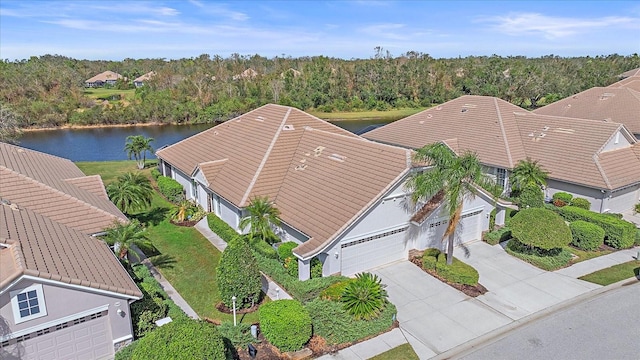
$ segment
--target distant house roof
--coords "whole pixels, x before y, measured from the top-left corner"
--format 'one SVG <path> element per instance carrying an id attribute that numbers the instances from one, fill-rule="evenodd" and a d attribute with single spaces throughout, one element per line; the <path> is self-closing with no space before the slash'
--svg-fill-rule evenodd
<path id="1" fill-rule="evenodd" d="M 134 79 L 134 82 L 144 82 L 150 80 L 156 73 L 153 71 L 151 71 Z"/>
<path id="2" fill-rule="evenodd" d="M 9 284 L 21 276 L 26 275 L 59 282 L 113 292 L 137 299 L 141 298 L 142 294 L 125 270 L 105 243 L 97 238 L 91 237 L 19 205 L 2 203 L 0 207 L 0 289 L 5 290 Z"/>
<path id="3" fill-rule="evenodd" d="M 8 200 L 12 202 L 86 234 L 93 234 L 101 232 L 115 221 L 128 221 L 125 216 L 108 198 L 100 176 L 85 176 L 79 168 L 69 160 L 43 153 L 4 143 L 0 143 L 0 198 Z"/>
<path id="4" fill-rule="evenodd" d="M 156 152 L 158 157 L 176 167 L 187 175 L 202 171 L 209 188 L 238 207 L 246 207 L 254 196 L 266 196 L 273 200 L 280 211 L 282 220 L 311 238 L 294 251 L 303 258 L 313 256 L 337 236 L 369 206 L 378 199 L 404 176 L 411 168 L 411 151 L 371 142 L 295 108 L 271 104 L 262 107 Z"/>
<path id="5" fill-rule="evenodd" d="M 637 75 L 628 77 L 608 86 L 608 88 L 626 88 L 634 90 L 638 92 L 640 92 L 640 74 Z"/>
<path id="6" fill-rule="evenodd" d="M 244 79 L 252 79 L 259 75 L 258 74 L 254 69 L 250 68 L 248 68 L 241 73 L 233 76 L 233 80 Z"/>
<path id="7" fill-rule="evenodd" d="M 550 172 L 550 178 L 602 189 L 616 189 L 623 186 L 640 182 L 640 159 L 631 157 L 638 145 L 632 135 L 619 123 L 543 115 L 530 112 L 496 98 L 479 96 L 464 96 L 374 130 L 363 135 L 369 139 L 414 149 L 436 142 L 444 142 L 455 152 L 470 151 L 476 153 L 483 164 L 511 169 L 520 161 L 529 157 L 538 161 L 545 170 Z M 617 132 L 621 132 L 634 146 L 605 152 L 601 150 Z M 621 176 L 620 159 L 626 160 L 626 176 Z"/>
<path id="8" fill-rule="evenodd" d="M 535 110 L 534 114 L 551 115 L 623 123 L 633 134 L 640 134 L 640 92 L 624 87 L 595 87 Z"/>
<path id="9" fill-rule="evenodd" d="M 96 75 L 85 81 L 85 83 L 93 83 L 98 81 L 105 82 L 109 80 L 117 80 L 123 78 L 122 75 L 112 71 L 105 71 L 101 73 Z"/>

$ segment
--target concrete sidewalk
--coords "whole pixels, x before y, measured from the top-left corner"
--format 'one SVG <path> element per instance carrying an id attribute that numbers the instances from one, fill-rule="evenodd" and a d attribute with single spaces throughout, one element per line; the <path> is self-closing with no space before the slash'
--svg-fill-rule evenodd
<path id="1" fill-rule="evenodd" d="M 487 293 L 475 298 L 469 297 L 425 273 L 412 263 L 404 261 L 373 270 L 386 284 L 390 300 L 397 306 L 401 333 L 406 342 L 410 343 L 421 359 L 438 358 L 449 358 L 462 349 L 476 345 L 492 334 L 500 334 L 542 315 L 577 301 L 583 301 L 605 290 L 600 286 L 576 278 L 603 268 L 635 259 L 639 248 L 620 251 L 609 255 L 579 263 L 571 267 L 553 272 L 544 271 L 511 256 L 499 245 L 492 246 L 480 241 L 467 245 L 467 252 L 460 248 L 455 249 L 455 256 L 476 268 L 480 276 L 480 283 L 488 289 Z M 366 359 L 388 350 L 389 344 L 403 341 L 402 337 L 392 338 L 396 341 L 389 341 L 387 333 L 334 354 L 323 356 L 322 360 L 341 359 Z M 578 264 L 577 270 L 571 270 Z"/>

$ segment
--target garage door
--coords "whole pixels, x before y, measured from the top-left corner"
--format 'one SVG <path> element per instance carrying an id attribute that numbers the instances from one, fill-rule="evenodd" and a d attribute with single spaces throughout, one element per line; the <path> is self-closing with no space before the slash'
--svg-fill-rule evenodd
<path id="1" fill-rule="evenodd" d="M 480 239 L 481 233 L 479 228 L 480 226 L 482 210 L 478 210 L 463 215 L 457 229 L 456 244 L 462 244 L 471 241 Z"/>
<path id="2" fill-rule="evenodd" d="M 405 234 L 406 228 L 396 230 L 345 243 L 341 245 L 341 271 L 343 275 L 349 276 L 398 260 L 407 259 L 407 248 L 405 238 Z"/>
<path id="3" fill-rule="evenodd" d="M 17 344 L 23 347 L 24 359 L 83 359 L 104 359 L 113 357 L 113 346 L 110 327 L 108 321 L 107 310 L 84 318 L 78 319 L 30 334 L 30 338 Z"/>

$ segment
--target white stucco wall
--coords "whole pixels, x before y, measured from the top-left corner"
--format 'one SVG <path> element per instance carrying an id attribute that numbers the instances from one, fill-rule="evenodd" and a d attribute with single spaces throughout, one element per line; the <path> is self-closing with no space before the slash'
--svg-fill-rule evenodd
<path id="1" fill-rule="evenodd" d="M 616 149 L 625 148 L 631 146 L 631 144 L 627 138 L 619 131 L 609 140 L 609 142 L 604 146 L 602 151 L 608 151 Z"/>
<path id="2" fill-rule="evenodd" d="M 240 217 L 238 208 L 229 202 L 222 198 L 220 198 L 220 207 L 219 205 L 220 212 L 219 217 L 234 229 L 239 232 L 239 228 L 238 228 Z"/>
<path id="3" fill-rule="evenodd" d="M 545 190 L 545 197 L 549 199 L 557 192 L 566 192 L 571 194 L 575 197 L 579 197 L 587 199 L 591 204 L 591 211 L 600 212 L 606 209 L 605 205 L 608 195 L 607 191 L 601 191 L 597 189 L 589 188 L 583 186 L 557 181 L 550 178 L 547 182 L 547 186 Z M 603 203 L 603 198 L 606 201 Z"/>

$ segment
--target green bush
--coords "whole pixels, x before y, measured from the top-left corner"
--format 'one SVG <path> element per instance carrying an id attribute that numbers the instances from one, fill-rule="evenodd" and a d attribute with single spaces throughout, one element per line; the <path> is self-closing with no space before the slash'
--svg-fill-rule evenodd
<path id="1" fill-rule="evenodd" d="M 278 255 L 281 261 L 283 262 L 288 258 L 294 257 L 292 250 L 298 246 L 298 244 L 294 242 L 285 242 L 281 244 L 280 244 L 277 249 Z"/>
<path id="2" fill-rule="evenodd" d="M 115 360 L 130 360 L 132 357 L 134 349 L 135 350 L 139 343 L 140 342 L 136 340 L 131 343 L 123 348 L 122 347 L 119 351 L 115 353 Z"/>
<path id="3" fill-rule="evenodd" d="M 150 173 L 151 173 L 152 178 L 157 181 L 160 176 L 162 176 L 161 172 L 156 168 L 153 168 Z"/>
<path id="4" fill-rule="evenodd" d="M 601 227 L 605 232 L 605 238 L 604 243 L 614 248 L 619 249 L 632 247 L 635 241 L 636 227 L 631 223 L 608 214 L 601 214 L 572 206 L 566 206 L 560 209 L 559 213 L 566 221 L 571 222 L 581 220 L 595 224 Z"/>
<path id="5" fill-rule="evenodd" d="M 484 241 L 491 245 L 496 245 L 511 238 L 511 230 L 507 227 L 503 227 L 496 230 L 484 233 Z"/>
<path id="6" fill-rule="evenodd" d="M 522 243 L 531 247 L 547 250 L 564 247 L 568 245 L 572 239 L 570 229 L 559 215 L 553 212 L 543 208 L 531 208 L 522 210 L 511 220 L 510 225 L 512 236 Z"/>
<path id="7" fill-rule="evenodd" d="M 424 268 L 435 272 L 446 280 L 452 283 L 471 285 L 473 286 L 478 284 L 479 275 L 476 269 L 454 257 L 451 265 L 446 265 L 446 254 L 436 249 L 427 249 L 424 253 L 422 259 Z"/>
<path id="8" fill-rule="evenodd" d="M 219 331 L 222 336 L 227 339 L 236 347 L 244 347 L 256 340 L 253 337 L 250 332 L 250 324 L 241 322 L 234 326 L 233 322 L 227 321 L 221 324 L 218 328 Z"/>
<path id="9" fill-rule="evenodd" d="M 566 204 L 570 204 L 572 199 L 573 199 L 573 195 L 565 192 L 556 192 L 558 193 L 554 193 L 552 197 L 552 200 L 558 200 L 562 201 Z"/>
<path id="10" fill-rule="evenodd" d="M 255 239 L 250 240 L 245 235 L 244 239 L 249 242 L 250 245 L 253 250 L 265 257 L 273 259 L 278 259 L 278 254 L 276 250 L 273 246 L 268 243 L 264 240 L 257 237 L 253 238 Z"/>
<path id="11" fill-rule="evenodd" d="M 187 319 L 188 320 L 174 321 L 166 324 L 149 334 L 139 341 L 139 345 L 133 350 L 132 360 L 145 360 L 149 359 L 160 360 L 189 359 L 199 359 L 226 360 L 226 351 L 223 339 L 215 325 L 202 321 Z"/>
<path id="12" fill-rule="evenodd" d="M 215 233 L 223 240 L 228 243 L 234 239 L 240 236 L 238 233 L 225 222 L 214 214 L 210 212 L 207 216 L 208 225 L 210 229 Z"/>
<path id="13" fill-rule="evenodd" d="M 388 295 L 382 286 L 381 279 L 376 275 L 369 273 L 357 273 L 354 281 L 348 283 L 343 292 L 341 300 L 345 309 L 351 315 L 357 320 L 371 320 L 379 316 L 382 310 L 386 304 Z"/>
<path id="14" fill-rule="evenodd" d="M 605 231 L 599 226 L 582 220 L 578 220 L 570 223 L 570 227 L 572 235 L 572 240 L 571 244 L 577 247 L 577 248 L 589 251 L 597 250 L 604 242 Z"/>
<path id="15" fill-rule="evenodd" d="M 217 284 L 220 295 L 224 304 L 228 307 L 232 307 L 232 297 L 236 295 L 236 303 L 241 308 L 248 308 L 259 302 L 261 293 L 261 276 L 257 261 L 249 246 L 246 241 L 238 237 L 230 242 L 222 253 L 219 264 L 217 268 Z"/>
<path id="16" fill-rule="evenodd" d="M 179 203 L 185 199 L 184 190 L 181 184 L 175 180 L 168 177 L 163 176 L 158 178 L 157 183 L 160 192 L 171 202 L 175 204 Z"/>
<path id="17" fill-rule="evenodd" d="M 294 351 L 299 350 L 302 346 L 308 342 L 312 335 L 312 329 L 311 318 L 307 309 L 303 307 L 301 303 L 295 300 L 279 300 L 263 304 L 259 310 L 259 315 L 260 327 L 263 334 L 268 341 L 282 351 Z"/>
<path id="18" fill-rule="evenodd" d="M 540 187 L 534 184 L 530 184 L 525 186 L 521 191 L 517 199 L 517 203 L 520 209 L 533 208 L 542 208 L 544 204 L 544 195 Z"/>
<path id="19" fill-rule="evenodd" d="M 635 243 L 633 243 L 637 246 L 640 246 L 640 229 L 637 229 L 635 237 Z"/>
<path id="20" fill-rule="evenodd" d="M 321 292 L 319 296 L 322 299 L 336 301 L 341 301 L 342 295 L 344 291 L 348 284 L 355 280 L 353 279 L 348 279 L 331 285 Z"/>
<path id="21" fill-rule="evenodd" d="M 489 222 L 489 230 L 493 230 L 495 227 L 495 220 L 497 212 L 498 211 L 494 208 L 490 213 Z"/>
<path id="22" fill-rule="evenodd" d="M 541 269 L 548 271 L 553 271 L 568 265 L 572 258 L 571 252 L 564 248 L 556 248 L 549 250 L 545 250 L 537 248 L 532 248 L 519 242 L 517 239 L 511 239 L 507 244 L 506 251 L 510 254 Z"/>
<path id="23" fill-rule="evenodd" d="M 574 198 L 571 202 L 571 204 L 569 205 L 573 206 L 587 210 L 590 210 L 591 206 L 591 204 L 587 199 L 581 198 Z"/>
<path id="24" fill-rule="evenodd" d="M 634 208 L 634 212 L 637 214 L 638 213 L 640 213 L 640 203 L 636 204 Z"/>
<path id="25" fill-rule="evenodd" d="M 393 324 L 394 315 L 397 311 L 395 306 L 390 303 L 386 304 L 379 317 L 373 320 L 355 320 L 344 309 L 341 303 L 329 300 L 315 299 L 305 305 L 312 318 L 313 330 L 314 334 L 322 337 L 326 340 L 328 344 L 333 345 L 353 342 L 368 337 L 375 336 L 388 330 Z"/>

